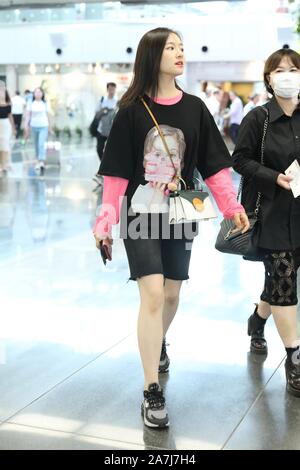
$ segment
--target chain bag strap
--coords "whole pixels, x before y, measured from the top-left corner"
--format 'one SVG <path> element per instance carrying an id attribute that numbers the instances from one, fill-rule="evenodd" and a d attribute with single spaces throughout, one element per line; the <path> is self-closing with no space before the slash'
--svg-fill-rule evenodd
<path id="1" fill-rule="evenodd" d="M 269 114 L 268 110 L 265 106 L 261 106 L 261 107 L 266 114 L 266 117 L 264 123 L 263 133 L 261 145 L 261 155 L 260 164 L 265 165 L 264 157 L 265 145 L 265 140 L 267 132 L 268 125 L 269 119 Z M 261 192 L 258 192 L 258 196 L 256 202 L 256 207 L 254 213 L 257 218 L 259 212 L 261 201 L 261 196 L 262 196 Z M 244 177 L 241 177 L 241 178 L 238 190 L 237 201 L 240 197 L 242 192 L 243 187 Z"/>
<path id="2" fill-rule="evenodd" d="M 259 226 L 258 222 L 262 193 L 258 192 L 254 213 L 249 214 L 250 229 L 245 233 L 237 232 L 234 222 L 230 219 L 224 219 L 221 223 L 221 227 L 216 241 L 215 248 L 223 253 L 237 254 L 242 256 L 246 259 L 253 261 L 259 261 L 261 260 L 257 246 L 257 236 L 259 232 Z M 265 142 L 269 120 L 269 114 L 268 109 L 264 106 L 262 106 L 263 111 L 267 114 L 264 123 L 261 145 L 261 151 L 260 160 L 261 166 L 265 164 L 264 158 L 265 148 Z M 242 191 L 244 178 L 242 177 L 240 182 L 237 199 L 238 201 Z"/>

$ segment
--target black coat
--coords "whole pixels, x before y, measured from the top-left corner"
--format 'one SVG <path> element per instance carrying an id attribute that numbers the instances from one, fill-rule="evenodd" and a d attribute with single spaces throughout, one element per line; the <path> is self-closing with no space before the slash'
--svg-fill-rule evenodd
<path id="1" fill-rule="evenodd" d="M 291 191 L 281 188 L 276 182 L 279 174 L 284 172 L 296 158 L 300 164 L 300 104 L 296 109 L 291 117 L 285 114 L 274 97 L 266 105 L 269 111 L 269 122 L 265 141 L 264 166 L 260 164 L 263 126 L 266 115 L 261 107 L 255 108 L 246 115 L 240 126 L 237 144 L 233 155 L 234 163 L 233 168 L 244 177 L 245 181 L 242 194 L 242 203 L 248 213 L 254 210 L 258 192 L 262 193 L 260 213 L 261 229 L 258 245 L 262 248 L 274 250 L 293 250 L 300 247 L 300 196 L 295 199 Z"/>

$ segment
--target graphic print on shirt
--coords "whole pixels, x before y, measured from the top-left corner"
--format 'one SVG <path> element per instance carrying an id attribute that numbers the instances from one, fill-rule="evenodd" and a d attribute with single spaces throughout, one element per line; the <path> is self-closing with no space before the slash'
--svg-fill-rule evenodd
<path id="1" fill-rule="evenodd" d="M 145 181 L 167 183 L 171 182 L 175 174 L 174 168 L 166 150 L 156 127 L 154 126 L 148 133 L 145 140 L 144 149 L 144 159 L 143 164 L 145 171 Z M 161 125 L 160 127 L 166 141 L 174 163 L 178 176 L 181 176 L 181 171 L 184 165 L 184 154 L 186 147 L 186 145 L 183 132 L 180 129 L 171 127 L 167 125 Z"/>

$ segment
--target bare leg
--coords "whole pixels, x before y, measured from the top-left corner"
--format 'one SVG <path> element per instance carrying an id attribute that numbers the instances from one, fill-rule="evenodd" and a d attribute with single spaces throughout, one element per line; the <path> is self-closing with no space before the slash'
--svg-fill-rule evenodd
<path id="1" fill-rule="evenodd" d="M 5 151 L 6 152 L 2 152 L 3 156 L 3 168 L 6 172 L 8 170 L 10 165 L 9 156 L 10 155 L 9 152 Z"/>
<path id="2" fill-rule="evenodd" d="M 272 313 L 270 304 L 264 301 L 260 300 L 259 305 L 258 303 L 258 308 L 257 312 L 260 317 L 267 320 Z"/>
<path id="3" fill-rule="evenodd" d="M 164 305 L 164 277 L 160 273 L 139 278 L 138 283 L 141 301 L 138 322 L 138 341 L 141 358 L 143 366 L 145 379 L 144 388 L 147 389 L 150 383 L 159 383 L 158 376 L 158 371 L 163 334 L 163 325 L 162 316 Z"/>
<path id="4" fill-rule="evenodd" d="M 167 279 L 165 279 L 165 284 L 164 288 L 165 296 L 165 300 L 163 312 L 163 336 L 165 336 L 169 328 L 169 327 L 173 320 L 177 311 L 179 302 L 179 295 L 182 284 L 182 281 L 178 281 Z"/>
<path id="5" fill-rule="evenodd" d="M 297 306 L 290 306 L 286 307 L 278 306 L 271 306 L 272 314 L 279 334 L 286 348 L 292 348 L 297 347 L 298 343 L 297 324 Z"/>

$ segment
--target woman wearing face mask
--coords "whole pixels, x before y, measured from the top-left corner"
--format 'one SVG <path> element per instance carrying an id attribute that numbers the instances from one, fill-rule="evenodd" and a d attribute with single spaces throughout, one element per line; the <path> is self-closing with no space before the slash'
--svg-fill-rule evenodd
<path id="1" fill-rule="evenodd" d="M 130 279 L 137 281 L 141 299 L 138 323 L 138 339 L 141 358 L 144 370 L 144 398 L 142 404 L 144 423 L 148 426 L 155 428 L 168 426 L 169 420 L 162 389 L 159 384 L 159 372 L 167 372 L 169 364 L 164 337 L 176 313 L 182 281 L 188 279 L 192 240 L 196 233 L 196 224 L 184 224 L 184 233 L 179 239 L 177 230 L 168 224 L 168 214 L 134 214 L 131 209 L 131 200 L 139 185 L 145 186 L 153 174 L 152 186 L 164 192 L 168 183 L 170 190 L 176 188 L 175 181 L 180 174 L 190 188 L 193 183 L 193 174 L 196 167 L 211 189 L 220 209 L 227 218 L 233 218 L 236 225 L 246 230 L 250 227 L 242 206 L 237 203 L 229 169 L 233 163 L 211 114 L 200 99 L 182 91 L 174 79 L 183 73 L 185 61 L 182 40 L 176 32 L 166 28 L 157 28 L 145 34 L 139 44 L 135 61 L 133 82 L 121 100 L 119 111 L 116 116 L 107 142 L 99 173 L 104 174 L 103 205 L 94 228 L 97 248 L 101 240 L 110 251 L 112 246 L 111 225 L 119 222 L 119 200 L 125 195 L 121 216 L 121 233 L 127 254 L 130 270 Z M 165 168 L 168 155 L 158 137 L 155 126 L 141 99 L 143 97 L 150 107 L 164 134 L 174 156 L 176 171 L 170 174 Z M 133 233 L 133 229 L 138 219 L 140 227 Z M 149 153 L 152 153 L 152 164 L 149 170 Z M 158 229 L 157 236 L 152 236 L 154 226 Z"/>
<path id="2" fill-rule="evenodd" d="M 234 161 L 234 169 L 244 177 L 244 184 L 241 201 L 249 212 L 254 210 L 258 192 L 262 194 L 261 198 L 260 217 L 261 225 L 258 244 L 265 267 L 265 284 L 259 303 L 248 321 L 248 333 L 251 338 L 251 352 L 267 354 L 267 345 L 264 335 L 264 328 L 267 318 L 272 314 L 279 334 L 286 349 L 287 357 L 285 364 L 287 385 L 287 390 L 300 398 L 300 363 L 297 329 L 297 273 L 300 263 L 300 196 L 294 197 L 290 184 L 293 177 L 285 175 L 285 171 L 296 160 L 300 164 L 300 110 L 299 101 L 300 79 L 300 55 L 291 49 L 281 49 L 272 54 L 265 63 L 264 79 L 267 90 L 274 96 L 265 106 L 268 112 L 268 126 L 265 140 L 264 167 L 260 162 L 262 136 L 266 114 L 262 107 L 258 107 L 249 112 L 242 122 L 236 147 L 233 155 Z"/>

